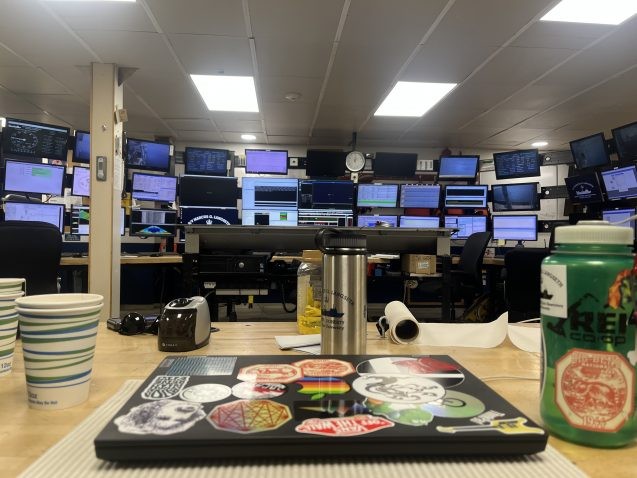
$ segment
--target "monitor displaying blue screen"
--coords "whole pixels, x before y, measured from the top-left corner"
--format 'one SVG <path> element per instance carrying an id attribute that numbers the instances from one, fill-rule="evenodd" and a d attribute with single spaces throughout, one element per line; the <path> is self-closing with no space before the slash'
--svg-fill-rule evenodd
<path id="1" fill-rule="evenodd" d="M 439 217 L 408 216 L 402 215 L 404 216 L 400 216 L 399 223 L 399 227 L 416 228 L 438 228 L 440 223 Z"/>
<path id="2" fill-rule="evenodd" d="M 602 210 L 602 219 L 609 222 L 614 225 L 626 227 L 631 227 L 635 232 L 636 225 L 635 220 L 627 220 L 636 214 L 635 207 L 631 208 L 627 208 L 608 210 Z"/>
<path id="3" fill-rule="evenodd" d="M 532 211 L 540 209 L 540 202 L 538 192 L 538 187 L 539 183 L 534 182 L 532 183 L 506 184 L 492 185 L 493 199 L 493 211 L 497 212 L 506 211 Z"/>
<path id="4" fill-rule="evenodd" d="M 565 183 L 569 197 L 573 203 L 578 204 L 599 203 L 603 201 L 603 196 L 598 176 L 596 172 L 590 172 L 592 173 L 587 173 L 565 178 Z"/>
<path id="5" fill-rule="evenodd" d="M 175 210 L 152 209 L 132 209 L 129 232 L 130 236 L 173 236 L 176 232 L 176 222 L 177 214 Z"/>
<path id="6" fill-rule="evenodd" d="M 494 215 L 492 219 L 493 223 L 493 239 L 498 240 L 537 241 L 537 215 Z"/>
<path id="7" fill-rule="evenodd" d="M 358 184 L 357 201 L 357 205 L 359 208 L 368 207 L 396 207 L 397 203 L 398 189 L 398 184 Z"/>
<path id="8" fill-rule="evenodd" d="M 244 177 L 242 180 L 242 208 L 252 210 L 268 210 L 272 209 L 277 210 L 289 210 L 293 211 L 297 209 L 298 193 L 298 180 L 291 178 Z"/>
<path id="9" fill-rule="evenodd" d="M 6 118 L 6 124 L 2 131 L 2 150 L 4 156 L 10 155 L 14 155 L 37 158 L 45 158 L 66 161 L 67 157 L 68 140 L 70 129 L 66 127 L 11 118 Z"/>
<path id="10" fill-rule="evenodd" d="M 177 181 L 177 177 L 138 173 L 134 173 L 132 180 L 132 199 L 172 203 L 176 199 Z"/>
<path id="11" fill-rule="evenodd" d="M 299 183 L 299 188 L 298 205 L 299 209 L 345 209 L 352 210 L 354 206 L 354 182 L 345 180 L 301 180 Z"/>
<path id="12" fill-rule="evenodd" d="M 444 204 L 445 208 L 482 208 L 486 207 L 487 199 L 487 192 L 488 186 L 484 185 L 447 185 L 445 188 L 445 200 Z"/>
<path id="13" fill-rule="evenodd" d="M 77 130 L 75 134 L 75 146 L 73 152 L 73 161 L 80 163 L 90 163 L 90 133 L 88 132 Z"/>
<path id="14" fill-rule="evenodd" d="M 438 179 L 458 179 L 475 180 L 478 171 L 479 161 L 479 155 L 458 155 L 456 156 L 441 156 L 439 159 L 439 166 Z"/>
<path id="15" fill-rule="evenodd" d="M 615 145 L 615 147 L 619 160 L 623 162 L 633 162 L 637 161 L 637 122 L 636 122 L 612 129 L 613 138 Z"/>
<path id="16" fill-rule="evenodd" d="M 238 209 L 234 208 L 220 208 L 204 207 L 182 206 L 180 209 L 180 223 L 186 225 L 235 225 L 239 224 Z"/>
<path id="17" fill-rule="evenodd" d="M 610 164 L 610 157 L 603 132 L 570 142 L 570 147 L 574 161 L 579 169 L 584 169 L 606 165 Z"/>
<path id="18" fill-rule="evenodd" d="M 451 239 L 467 239 L 471 234 L 479 232 L 485 232 L 487 229 L 487 220 L 486 216 L 474 216 L 450 215 L 444 216 L 444 228 L 454 228 L 459 230 L 451 234 Z"/>
<path id="19" fill-rule="evenodd" d="M 73 176 L 71 192 L 72 196 L 90 197 L 90 169 L 85 167 L 81 167 L 73 166 Z"/>
<path id="20" fill-rule="evenodd" d="M 185 174 L 190 175 L 227 176 L 227 163 L 230 151 L 219 149 L 199 148 L 193 147 L 186 147 L 184 155 Z"/>
<path id="21" fill-rule="evenodd" d="M 58 204 L 39 203 L 25 202 L 18 202 L 6 201 L 4 205 L 5 220 L 28 221 L 39 221 L 49 223 L 55 225 L 62 233 L 64 224 L 64 204 Z"/>
<path id="22" fill-rule="evenodd" d="M 608 200 L 616 200 L 637 197 L 637 171 L 635 165 L 602 172 L 602 177 Z"/>
<path id="23" fill-rule="evenodd" d="M 522 150 L 496 153 L 493 155 L 496 180 L 540 176 L 540 158 L 537 149 Z"/>
<path id="24" fill-rule="evenodd" d="M 128 138 L 126 144 L 127 144 L 126 159 L 126 165 L 130 168 L 156 171 L 169 172 L 170 166 L 170 144 L 138 139 Z"/>
<path id="25" fill-rule="evenodd" d="M 261 174 L 281 174 L 286 175 L 288 171 L 288 150 L 267 150 L 245 149 L 246 161 L 246 173 Z"/>
<path id="26" fill-rule="evenodd" d="M 357 219 L 357 227 L 398 227 L 398 217 L 394 215 L 359 215 Z"/>
<path id="27" fill-rule="evenodd" d="M 66 167 L 63 166 L 7 160 L 5 164 L 5 179 L 4 190 L 8 192 L 59 195 L 62 195 Z"/>
<path id="28" fill-rule="evenodd" d="M 242 209 L 242 225 L 264 226 L 283 227 L 298 226 L 298 212 L 290 210 L 250 210 Z"/>
<path id="29" fill-rule="evenodd" d="M 439 185 L 405 184 L 400 186 L 400 207 L 409 208 L 439 208 L 441 186 Z"/>

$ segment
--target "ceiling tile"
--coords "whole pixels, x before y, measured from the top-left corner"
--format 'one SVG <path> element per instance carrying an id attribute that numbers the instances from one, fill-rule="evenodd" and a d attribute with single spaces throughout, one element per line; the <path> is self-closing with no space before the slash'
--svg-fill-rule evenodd
<path id="1" fill-rule="evenodd" d="M 26 62 L 21 58 L 0 44 L 0 66 L 20 66 L 25 67 L 30 65 Z"/>
<path id="2" fill-rule="evenodd" d="M 74 67 L 50 67 L 46 70 L 49 75 L 62 84 L 68 89 L 68 91 L 86 100 L 90 100 L 91 88 L 91 75 L 90 66 L 80 68 Z"/>
<path id="3" fill-rule="evenodd" d="M 18 93 L 43 94 L 65 94 L 69 92 L 64 87 L 40 70 L 28 67 L 0 67 L 0 85 L 13 92 Z"/>
<path id="4" fill-rule="evenodd" d="M 615 28 L 609 25 L 604 25 L 562 22 L 548 22 L 538 21 L 533 24 L 511 44 L 515 47 L 544 48 L 565 48 L 575 50 L 581 49 L 595 40 Z"/>
<path id="5" fill-rule="evenodd" d="M 183 141 L 204 142 L 223 142 L 223 137 L 218 133 L 211 131 L 190 131 L 178 130 L 177 133 L 179 139 Z"/>
<path id="6" fill-rule="evenodd" d="M 209 130 L 214 131 L 215 129 L 210 119 L 204 118 L 183 118 L 185 119 L 177 118 L 165 118 L 166 123 L 175 130 L 188 131 L 202 131 Z"/>
<path id="7" fill-rule="evenodd" d="M 223 131 L 223 137 L 227 142 L 242 143 L 246 144 L 246 147 L 251 147 L 244 141 L 246 140 L 241 139 L 241 134 L 244 134 L 239 132 L 227 132 Z M 253 143 L 266 143 L 267 139 L 266 134 L 262 133 L 255 132 L 256 140 L 253 141 Z"/>
<path id="8" fill-rule="evenodd" d="M 247 38 L 230 37 L 207 35 L 172 34 L 168 36 L 177 55 L 189 74 L 222 74 L 240 76 L 253 76 L 252 61 L 249 42 Z"/>
<path id="9" fill-rule="evenodd" d="M 255 39 L 257 59 L 261 76 L 293 76 L 323 78 L 325 74 L 332 46 L 331 41 L 315 42 L 310 42 L 300 39 L 290 40 L 278 37 L 264 37 Z"/>
<path id="10" fill-rule="evenodd" d="M 154 25 L 139 2 L 132 3 L 126 2 L 94 2 L 86 3 L 61 1 L 63 2 L 51 2 L 46 5 L 74 30 L 98 30 L 121 31 L 138 31 L 155 32 Z"/>
<path id="11" fill-rule="evenodd" d="M 316 78 L 308 78 L 295 76 L 283 77 L 279 76 L 275 77 L 261 76 L 260 81 L 260 97 L 262 102 L 281 102 L 285 101 L 284 96 L 288 93 L 298 93 L 302 96 L 295 102 L 300 103 L 308 103 L 315 104 L 318 98 L 323 80 Z"/>
<path id="12" fill-rule="evenodd" d="M 267 135 L 269 144 L 279 144 L 283 145 L 288 144 L 298 144 L 303 145 L 308 143 L 309 139 L 307 136 L 287 136 Z"/>
<path id="13" fill-rule="evenodd" d="M 226 35 L 231 36 L 246 36 L 246 30 L 243 13 L 242 2 L 235 0 L 145 0 L 165 33 L 180 33 Z"/>
<path id="14" fill-rule="evenodd" d="M 42 114 L 41 109 L 30 103 L 22 97 L 0 89 L 0 116 L 8 116 L 26 114 Z"/>
<path id="15" fill-rule="evenodd" d="M 216 116 L 215 122 L 221 131 L 248 133 L 258 132 L 263 133 L 263 128 L 261 120 L 247 119 L 243 119 L 235 117 L 222 117 Z"/>

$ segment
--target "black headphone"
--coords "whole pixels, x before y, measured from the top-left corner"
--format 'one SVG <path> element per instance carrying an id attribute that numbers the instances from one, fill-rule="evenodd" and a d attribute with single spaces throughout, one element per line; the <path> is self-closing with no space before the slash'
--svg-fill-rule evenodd
<path id="1" fill-rule="evenodd" d="M 130 312 L 122 318 L 118 332 L 123 335 L 135 335 L 147 332 L 157 335 L 158 334 L 159 320 L 159 316 L 151 323 L 148 325 L 143 315 L 136 312 Z"/>

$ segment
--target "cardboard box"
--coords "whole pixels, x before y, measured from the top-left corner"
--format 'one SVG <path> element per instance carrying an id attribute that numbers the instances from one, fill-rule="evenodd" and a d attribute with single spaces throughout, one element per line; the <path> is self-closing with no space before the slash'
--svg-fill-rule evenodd
<path id="1" fill-rule="evenodd" d="M 406 272 L 420 274 L 436 274 L 436 255 L 416 254 L 403 254 L 401 257 L 402 272 Z"/>

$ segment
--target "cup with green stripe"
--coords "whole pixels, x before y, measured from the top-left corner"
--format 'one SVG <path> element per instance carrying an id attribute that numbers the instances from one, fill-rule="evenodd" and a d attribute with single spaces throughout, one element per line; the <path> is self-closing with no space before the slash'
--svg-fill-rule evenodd
<path id="1" fill-rule="evenodd" d="M 25 287 L 25 278 L 0 278 L 0 295 L 9 294 L 17 292 L 23 291 Z"/>
<path id="2" fill-rule="evenodd" d="M 24 294 L 23 290 L 8 292 L 0 292 L 0 376 L 10 373 L 12 371 L 15 345 L 18 325 L 18 316 L 16 310 L 15 300 Z"/>

